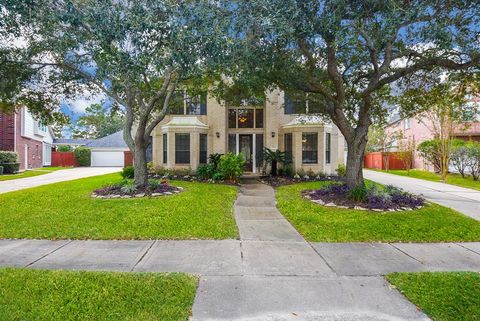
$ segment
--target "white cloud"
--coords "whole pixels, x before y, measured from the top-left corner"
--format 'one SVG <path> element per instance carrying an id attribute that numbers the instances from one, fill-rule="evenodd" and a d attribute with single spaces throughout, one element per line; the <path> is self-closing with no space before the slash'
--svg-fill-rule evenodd
<path id="1" fill-rule="evenodd" d="M 69 106 L 69 107 L 73 112 L 78 113 L 84 113 L 86 108 L 92 104 L 102 103 L 107 98 L 105 94 L 96 94 L 98 95 L 84 96 L 80 97 L 75 100 L 71 101 L 65 101 L 64 103 Z"/>

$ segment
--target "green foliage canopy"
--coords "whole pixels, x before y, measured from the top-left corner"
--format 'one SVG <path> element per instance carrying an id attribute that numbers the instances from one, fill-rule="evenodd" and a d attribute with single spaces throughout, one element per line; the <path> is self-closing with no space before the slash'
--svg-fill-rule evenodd
<path id="1" fill-rule="evenodd" d="M 114 110 L 110 111 L 100 104 L 93 104 L 85 109 L 85 115 L 79 117 L 76 123 L 72 128 L 72 134 L 74 138 L 95 139 L 104 137 L 122 130 L 125 120 L 124 114 L 120 111 Z"/>

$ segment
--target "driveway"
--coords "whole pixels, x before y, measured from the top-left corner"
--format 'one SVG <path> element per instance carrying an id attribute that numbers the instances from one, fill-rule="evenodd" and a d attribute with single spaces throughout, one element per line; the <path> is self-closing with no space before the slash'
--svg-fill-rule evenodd
<path id="1" fill-rule="evenodd" d="M 393 185 L 415 194 L 421 194 L 428 200 L 456 210 L 475 219 L 480 221 L 480 191 L 459 187 L 443 183 L 434 182 L 413 178 L 390 174 L 376 171 L 364 170 L 364 178 L 386 185 Z"/>
<path id="2" fill-rule="evenodd" d="M 23 189 L 44 185 L 54 183 L 101 175 L 117 172 L 120 172 L 121 168 L 119 167 L 79 167 L 75 168 L 55 171 L 44 175 L 37 176 L 5 181 L 0 182 L 0 194 Z"/>

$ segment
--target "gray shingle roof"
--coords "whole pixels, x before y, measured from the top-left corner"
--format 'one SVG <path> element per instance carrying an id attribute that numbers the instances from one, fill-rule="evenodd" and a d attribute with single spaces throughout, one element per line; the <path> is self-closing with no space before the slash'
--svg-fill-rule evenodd
<path id="1" fill-rule="evenodd" d="M 54 145 L 85 145 L 92 141 L 88 139 L 54 139 L 53 142 Z"/>
<path id="2" fill-rule="evenodd" d="M 87 144 L 86 145 L 87 147 L 108 148 L 126 148 L 128 147 L 123 138 L 123 131 L 124 130 L 120 131 L 102 138 L 91 141 Z"/>

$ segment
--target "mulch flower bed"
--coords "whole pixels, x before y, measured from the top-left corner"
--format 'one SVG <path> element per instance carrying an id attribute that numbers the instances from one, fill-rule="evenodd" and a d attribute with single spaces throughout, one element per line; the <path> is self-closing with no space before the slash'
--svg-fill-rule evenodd
<path id="1" fill-rule="evenodd" d="M 311 201 L 321 205 L 332 207 L 344 208 L 362 210 L 371 210 L 380 212 L 389 211 L 402 211 L 418 209 L 424 206 L 425 200 L 423 197 L 411 194 L 395 187 L 387 186 L 384 188 L 379 188 L 375 186 L 370 188 L 366 188 L 364 196 L 362 200 L 354 200 L 351 195 L 351 191 L 346 184 L 331 184 L 317 190 L 307 190 L 302 192 L 303 197 L 311 200 Z"/>
<path id="2" fill-rule="evenodd" d="M 237 186 L 241 185 L 239 183 L 223 180 L 203 179 L 195 175 L 166 175 L 150 174 L 147 176 L 151 179 L 160 179 L 167 180 L 165 179 L 174 180 L 192 182 L 206 183 L 217 184 L 232 185 Z"/>
<path id="3" fill-rule="evenodd" d="M 97 198 L 102 198 L 106 199 L 115 198 L 131 198 L 150 197 L 154 197 L 177 194 L 184 190 L 183 188 L 170 185 L 167 181 L 163 181 L 155 184 L 150 184 L 146 187 L 136 188 L 130 184 L 119 184 L 107 186 L 96 190 L 92 193 L 92 197 Z"/>
<path id="4" fill-rule="evenodd" d="M 310 176 L 312 177 L 306 175 L 302 177 L 297 175 L 293 177 L 281 176 L 264 176 L 260 178 L 260 181 L 265 184 L 269 185 L 273 187 L 277 187 L 281 186 L 288 185 L 305 182 L 326 181 L 337 181 L 340 179 L 336 176 Z"/>

